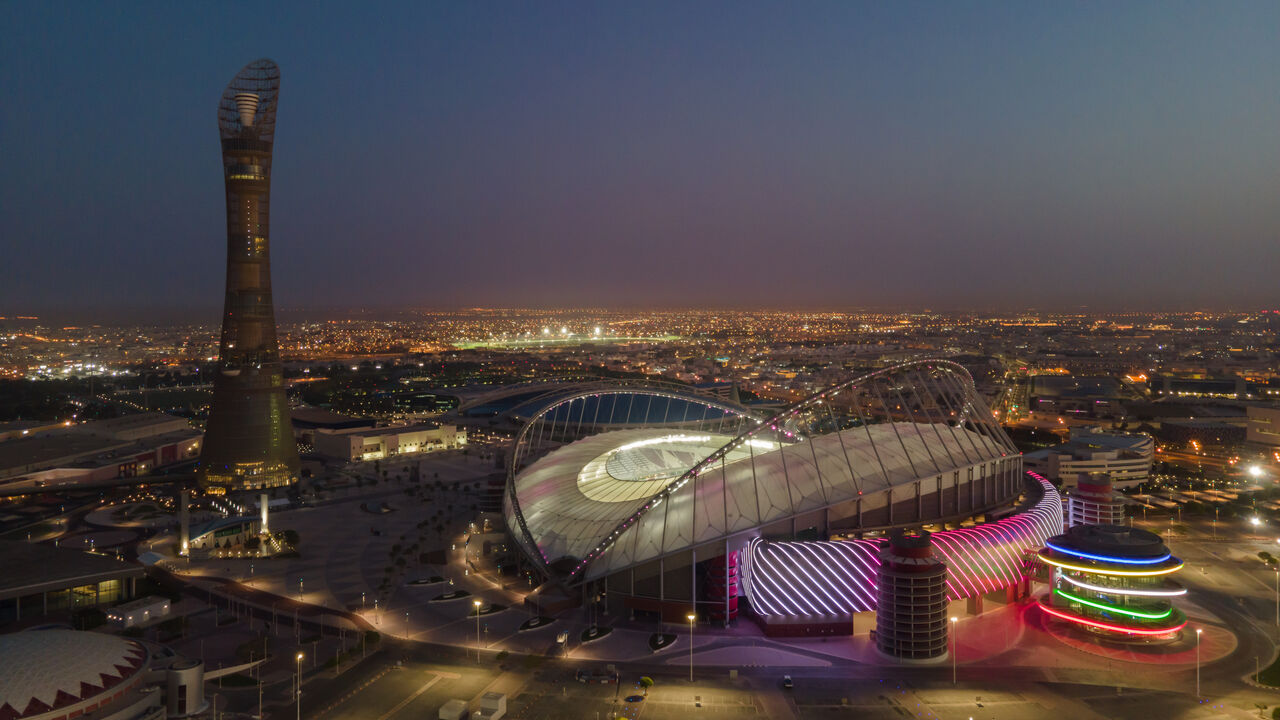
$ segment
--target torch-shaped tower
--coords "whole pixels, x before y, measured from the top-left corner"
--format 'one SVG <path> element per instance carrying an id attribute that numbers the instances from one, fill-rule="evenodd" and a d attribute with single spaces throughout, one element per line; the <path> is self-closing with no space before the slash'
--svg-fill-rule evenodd
<path id="1" fill-rule="evenodd" d="M 226 198 L 228 235 L 225 304 L 213 398 L 199 466 L 199 478 L 206 489 L 215 493 L 276 487 L 296 482 L 300 463 L 292 433 L 276 334 L 270 275 L 269 228 L 270 177 L 280 71 L 273 61 L 262 59 L 249 64 L 227 85 L 218 108 Z"/>

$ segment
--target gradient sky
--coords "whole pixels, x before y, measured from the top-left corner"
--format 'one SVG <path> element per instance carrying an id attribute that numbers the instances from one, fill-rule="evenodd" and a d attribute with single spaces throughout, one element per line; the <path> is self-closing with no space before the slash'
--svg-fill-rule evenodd
<path id="1" fill-rule="evenodd" d="M 246 62 L 265 55 L 281 65 L 282 84 L 273 178 L 273 267 L 277 307 L 684 306 L 797 308 L 934 307 L 1254 308 L 1280 306 L 1280 2 L 760 3 L 738 2 L 132 3 L 8 2 L 0 6 L 0 268 L 0 313 L 190 311 L 192 320 L 216 322 L 221 303 L 226 227 L 215 109 L 224 86 Z"/>

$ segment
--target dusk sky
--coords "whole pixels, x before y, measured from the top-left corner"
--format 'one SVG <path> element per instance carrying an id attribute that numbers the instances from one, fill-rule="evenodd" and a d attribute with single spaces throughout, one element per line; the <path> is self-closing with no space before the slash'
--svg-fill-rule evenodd
<path id="1" fill-rule="evenodd" d="M 273 174 L 272 257 L 277 309 L 509 306 L 844 308 L 1256 308 L 1280 306 L 1280 2 L 758 3 L 737 2 L 127 3 L 7 2 L 0 6 L 0 238 L 0 314 L 187 313 L 191 322 L 218 322 L 227 234 L 215 108 L 225 85 L 247 62 L 266 56 L 280 64 L 282 78 Z"/>

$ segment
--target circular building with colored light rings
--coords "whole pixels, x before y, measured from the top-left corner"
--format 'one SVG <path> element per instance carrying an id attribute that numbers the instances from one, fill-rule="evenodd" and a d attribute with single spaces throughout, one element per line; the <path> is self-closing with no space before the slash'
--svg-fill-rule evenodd
<path id="1" fill-rule="evenodd" d="M 948 566 L 948 597 L 955 599 L 1026 586 L 1024 569 L 1047 538 L 1062 531 L 1061 501 L 1049 483 L 1022 472 L 1021 456 L 976 393 L 970 375 L 958 364 L 935 360 L 915 362 L 851 378 L 769 415 L 688 389 L 601 383 L 559 396 L 533 414 L 517 435 L 510 458 L 504 504 L 505 519 L 527 564 L 555 587 L 605 602 L 611 611 L 656 615 L 681 623 L 692 605 L 703 618 L 723 622 L 736 616 L 743 600 L 767 627 L 804 627 L 802 634 L 851 632 L 850 615 L 875 608 L 879 546 L 890 529 L 931 530 L 938 555 Z"/>
<path id="2" fill-rule="evenodd" d="M 1108 639 L 1145 642 L 1176 640 L 1187 621 L 1185 614 L 1172 604 L 1175 599 L 1186 594 L 1186 590 L 1170 578 L 1183 567 L 1182 561 L 1172 555 L 1158 535 L 1145 530 L 1117 525 L 1080 525 L 1049 539 L 1038 558 L 1052 568 L 1051 590 L 1039 600 L 1039 607 L 1048 615 L 1085 631 Z"/>

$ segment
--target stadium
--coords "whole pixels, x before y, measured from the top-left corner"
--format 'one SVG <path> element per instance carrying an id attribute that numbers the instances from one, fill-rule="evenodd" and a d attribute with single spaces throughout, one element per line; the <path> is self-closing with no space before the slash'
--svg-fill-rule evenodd
<path id="1" fill-rule="evenodd" d="M 554 587 L 580 594 L 584 602 L 603 602 L 609 611 L 682 622 L 692 607 L 704 619 L 725 623 L 738 615 L 742 601 L 770 635 L 850 634 L 855 614 L 875 609 L 877 553 L 885 534 L 896 529 L 932 531 L 935 550 L 948 567 L 947 589 L 950 600 L 1010 599 L 1028 593 L 1027 568 L 1045 539 L 1062 531 L 1061 499 L 1048 481 L 1023 471 L 1021 455 L 996 423 L 963 366 L 928 359 L 853 377 L 769 415 L 683 388 L 598 384 L 553 397 L 521 427 L 509 461 L 503 515 L 526 561 Z"/>

